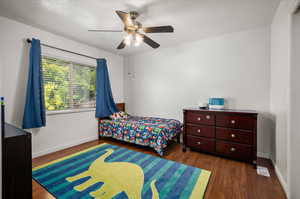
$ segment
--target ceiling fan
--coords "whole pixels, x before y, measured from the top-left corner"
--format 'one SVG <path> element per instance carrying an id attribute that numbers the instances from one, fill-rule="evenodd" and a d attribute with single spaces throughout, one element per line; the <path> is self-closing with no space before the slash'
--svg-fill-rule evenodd
<path id="1" fill-rule="evenodd" d="M 143 42 L 144 42 L 153 48 L 157 48 L 161 45 L 156 42 L 144 34 L 145 33 L 170 33 L 174 32 L 174 28 L 170 25 L 166 26 L 147 27 L 143 27 L 141 23 L 137 21 L 136 20 L 136 19 L 139 15 L 139 13 L 135 11 L 132 11 L 128 13 L 121 11 L 116 11 L 117 14 L 120 18 L 124 24 L 124 29 L 122 30 L 90 30 L 88 31 L 95 32 L 126 32 L 127 34 L 118 46 L 117 49 L 122 49 L 126 47 L 124 46 L 130 46 L 133 42 L 134 46 L 138 46 Z"/>

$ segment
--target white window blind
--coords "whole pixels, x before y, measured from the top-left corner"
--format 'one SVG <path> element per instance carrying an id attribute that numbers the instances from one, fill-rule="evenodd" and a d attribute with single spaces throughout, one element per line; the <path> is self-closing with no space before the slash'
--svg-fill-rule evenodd
<path id="1" fill-rule="evenodd" d="M 91 66 L 84 65 L 51 57 L 43 56 L 42 59 L 42 65 L 44 80 L 44 84 L 45 102 L 46 110 L 51 111 L 66 110 L 86 108 L 91 108 L 95 107 L 96 89 L 96 68 Z"/>

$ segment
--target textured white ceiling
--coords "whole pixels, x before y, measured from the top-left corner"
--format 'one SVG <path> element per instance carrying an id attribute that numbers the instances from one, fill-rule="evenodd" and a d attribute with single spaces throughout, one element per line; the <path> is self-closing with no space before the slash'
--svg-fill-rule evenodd
<path id="1" fill-rule="evenodd" d="M 125 11 L 136 10 L 142 14 L 138 19 L 144 26 L 169 25 L 173 25 L 175 29 L 175 33 L 152 34 L 147 34 L 153 39 L 161 44 L 161 48 L 214 36 L 232 32 L 240 31 L 261 26 L 269 25 L 275 12 L 280 0 L 0 0 L 0 15 L 64 36 L 69 38 L 119 54 L 129 54 L 153 49 L 145 44 L 138 47 L 132 47 L 121 50 L 116 49 L 123 36 L 123 33 L 102 33 L 88 32 L 87 29 L 122 29 L 122 23 L 114 11 L 119 10 Z"/>

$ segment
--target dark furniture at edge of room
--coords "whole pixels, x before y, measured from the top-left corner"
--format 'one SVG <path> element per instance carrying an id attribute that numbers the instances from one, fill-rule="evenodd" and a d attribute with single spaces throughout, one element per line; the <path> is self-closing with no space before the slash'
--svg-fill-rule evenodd
<path id="1" fill-rule="evenodd" d="M 16 198 L 28 199 L 32 198 L 32 159 L 31 138 L 31 134 L 18 128 L 14 126 L 4 122 L 4 105 L 1 109 L 2 115 L 1 119 L 2 153 L 2 198 L 9 199 L 18 199 Z"/>
<path id="2" fill-rule="evenodd" d="M 183 110 L 184 118 L 184 133 L 183 138 L 184 144 L 183 151 L 185 152 L 187 146 L 194 150 L 205 152 L 226 157 L 233 159 L 245 161 L 251 163 L 256 167 L 257 161 L 257 121 L 258 113 L 254 111 L 230 110 L 214 110 L 194 108 L 188 108 Z"/>

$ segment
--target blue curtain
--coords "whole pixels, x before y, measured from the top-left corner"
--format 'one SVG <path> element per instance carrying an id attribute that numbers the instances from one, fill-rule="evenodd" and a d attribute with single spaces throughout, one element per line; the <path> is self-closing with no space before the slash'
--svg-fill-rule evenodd
<path id="1" fill-rule="evenodd" d="M 97 59 L 96 81 L 96 117 L 100 118 L 107 117 L 112 114 L 118 111 L 112 95 L 111 87 L 109 77 L 106 60 L 104 59 Z"/>
<path id="2" fill-rule="evenodd" d="M 44 102 L 43 78 L 41 66 L 41 48 L 40 41 L 36 39 L 32 39 L 30 51 L 29 64 L 29 69 L 27 87 L 26 99 L 23 118 L 23 125 L 22 125 L 24 129 L 37 128 L 41 127 L 46 125 L 45 109 Z"/>

